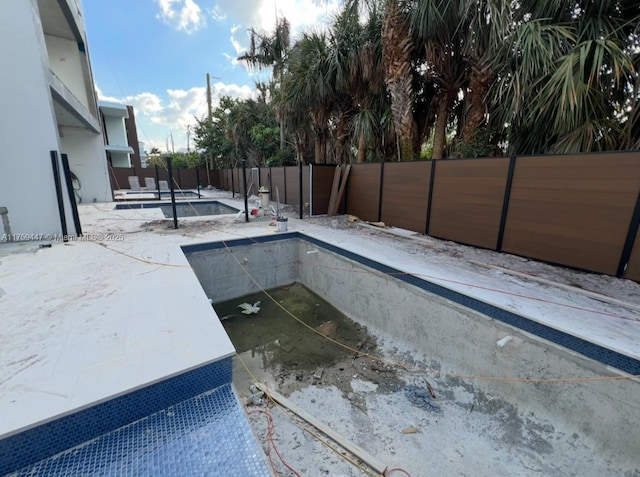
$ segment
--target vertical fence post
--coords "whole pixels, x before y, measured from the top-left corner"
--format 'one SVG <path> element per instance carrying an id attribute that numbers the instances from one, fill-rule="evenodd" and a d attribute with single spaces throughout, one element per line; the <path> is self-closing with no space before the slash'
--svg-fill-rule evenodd
<path id="1" fill-rule="evenodd" d="M 81 226 L 75 194 L 72 181 L 70 168 L 67 154 L 61 154 L 61 158 L 65 180 L 70 201 L 72 209 L 72 213 L 77 236 L 82 236 L 82 231 Z"/>
<path id="2" fill-rule="evenodd" d="M 503 244 L 504 234 L 506 226 L 509 205 L 513 179 L 516 163 L 516 156 L 511 154 L 510 158 L 507 179 L 504 196 L 498 237 L 496 247 L 496 251 L 501 252 Z"/>
<path id="3" fill-rule="evenodd" d="M 437 160 L 431 159 L 431 165 L 429 183 L 429 188 L 427 210 L 425 230 L 425 234 L 427 235 L 429 234 L 431 215 L 433 196 L 433 192 L 435 180 L 436 164 Z"/>
<path id="4" fill-rule="evenodd" d="M 385 163 L 384 160 L 381 164 L 380 173 L 379 197 L 378 218 L 378 222 L 382 222 L 382 216 L 383 194 L 384 172 Z"/>
<path id="5" fill-rule="evenodd" d="M 310 219 L 313 215 L 313 165 L 311 162 L 309 165 L 309 186 L 308 190 L 309 196 L 309 217 Z"/>
<path id="6" fill-rule="evenodd" d="M 158 200 L 161 200 L 161 192 L 159 176 L 159 169 L 158 165 L 155 165 L 155 171 L 156 185 L 158 196 Z"/>
<path id="7" fill-rule="evenodd" d="M 199 169 L 200 168 L 196 167 L 196 172 L 197 190 L 199 200 L 201 198 L 200 187 L 200 180 Z"/>
<path id="8" fill-rule="evenodd" d="M 287 186 L 286 171 L 287 167 L 283 165 L 284 188 L 284 191 L 283 204 L 287 204 Z"/>
<path id="9" fill-rule="evenodd" d="M 235 198 L 235 180 L 234 176 L 235 168 L 231 168 L 231 182 L 232 198 L 236 199 Z"/>
<path id="10" fill-rule="evenodd" d="M 67 235 L 68 235 L 64 205 L 61 185 L 60 180 L 59 168 L 58 163 L 58 155 L 57 151 L 50 151 L 51 160 L 53 171 L 54 181 L 55 187 L 61 226 L 63 237 L 63 241 L 65 242 L 69 241 Z"/>
<path id="11" fill-rule="evenodd" d="M 299 162 L 299 194 L 300 200 L 299 198 L 300 204 L 300 219 L 303 219 L 304 202 L 303 197 L 303 167 L 301 159 Z"/>
<path id="12" fill-rule="evenodd" d="M 634 244 L 640 246 L 640 244 L 635 244 L 636 239 L 640 225 L 640 192 L 639 194 L 636 203 L 623 249 L 618 267 L 616 276 L 620 278 L 623 277 L 626 271 L 629 260 L 634 247 Z"/>
<path id="13" fill-rule="evenodd" d="M 184 190 L 183 189 L 181 181 L 180 169 L 178 166 L 177 171 L 178 181 L 178 185 L 180 189 L 180 190 Z"/>
<path id="14" fill-rule="evenodd" d="M 247 181 L 246 174 L 246 161 L 244 158 L 242 161 L 242 169 L 243 183 L 244 197 L 245 217 L 245 221 L 249 223 L 248 201 Z"/>
<path id="15" fill-rule="evenodd" d="M 168 157 L 167 160 L 168 173 L 169 177 L 170 191 L 172 207 L 174 227 L 174 229 L 178 229 L 177 213 L 176 209 L 175 194 L 175 190 L 173 178 L 172 161 L 170 157 Z"/>

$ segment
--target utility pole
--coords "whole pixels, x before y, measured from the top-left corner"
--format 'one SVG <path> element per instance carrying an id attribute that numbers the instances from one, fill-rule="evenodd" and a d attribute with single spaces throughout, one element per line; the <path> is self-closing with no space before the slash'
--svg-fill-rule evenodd
<path id="1" fill-rule="evenodd" d="M 207 90 L 207 98 L 208 114 L 208 118 L 210 122 L 212 118 L 212 104 L 211 91 L 210 78 L 210 74 L 208 73 L 206 74 Z"/>
<path id="2" fill-rule="evenodd" d="M 187 125 L 186 131 L 187 145 L 187 153 L 191 152 L 190 151 L 190 125 Z"/>
<path id="3" fill-rule="evenodd" d="M 211 125 L 212 118 L 212 98 L 210 80 L 210 74 L 208 73 L 206 74 L 207 88 L 207 98 L 208 116 L 208 120 Z M 206 158 L 207 180 L 209 185 L 211 184 L 210 175 L 210 165 L 212 161 L 213 157 L 210 157 L 210 153 L 207 153 L 205 157 Z"/>

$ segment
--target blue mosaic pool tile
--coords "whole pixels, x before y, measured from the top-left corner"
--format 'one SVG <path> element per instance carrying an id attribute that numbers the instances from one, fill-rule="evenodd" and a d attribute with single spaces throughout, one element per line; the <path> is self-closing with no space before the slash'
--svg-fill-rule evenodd
<path id="1" fill-rule="evenodd" d="M 83 443 L 168 407 L 225 384 L 231 383 L 232 369 L 231 356 L 194 369 L 83 410 L 0 440 L 0 475 L 4 475 Z"/>
<path id="2" fill-rule="evenodd" d="M 331 244 L 306 235 L 299 232 L 291 232 L 283 234 L 238 239 L 222 242 L 214 242 L 188 245 L 182 247 L 183 252 L 187 254 L 226 247 L 244 246 L 254 243 L 265 243 L 277 241 L 297 239 L 303 240 L 380 272 L 387 274 L 407 283 L 471 309 L 497 320 L 542 338 L 606 365 L 611 366 L 632 375 L 640 375 L 640 360 L 622 354 L 566 333 L 468 296 L 406 273 Z"/>
<path id="3" fill-rule="evenodd" d="M 14 477 L 39 476 L 56 477 L 89 475 L 100 476 L 201 476 L 254 477 L 271 476 L 264 455 L 251 431 L 239 401 L 230 383 L 172 406 L 81 445 L 17 471 Z"/>

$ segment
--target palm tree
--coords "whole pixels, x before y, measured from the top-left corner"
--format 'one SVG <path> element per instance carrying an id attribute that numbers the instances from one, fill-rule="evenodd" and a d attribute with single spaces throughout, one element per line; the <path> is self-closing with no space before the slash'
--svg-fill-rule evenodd
<path id="1" fill-rule="evenodd" d="M 630 147 L 628 126 L 634 121 L 634 105 L 637 105 L 638 91 L 634 89 L 639 70 L 632 57 L 638 46 L 637 28 L 640 21 L 640 3 L 630 0 L 612 0 L 567 2 L 523 0 L 515 7 L 513 28 L 502 49 L 496 52 L 495 65 L 498 77 L 493 93 L 496 124 L 508 124 L 509 146 L 512 152 L 533 154 L 551 152 L 565 153 Z"/>
<path id="2" fill-rule="evenodd" d="M 336 158 L 338 162 L 345 162 L 346 143 L 352 137 L 356 138 L 358 151 L 357 162 L 366 162 L 368 149 L 377 149 L 382 136 L 383 118 L 389 107 L 386 97 L 382 56 L 381 27 L 382 15 L 381 8 L 373 2 L 365 8 L 355 2 L 347 5 L 332 25 L 330 41 L 332 50 L 332 66 L 335 70 L 336 88 L 340 98 L 336 110 Z"/>
<path id="3" fill-rule="evenodd" d="M 329 47 L 326 34 L 319 32 L 312 32 L 303 34 L 290 51 L 287 70 L 283 77 L 282 90 L 282 99 L 286 105 L 287 110 L 294 110 L 308 113 L 315 135 L 315 162 L 320 164 L 327 163 L 327 144 L 329 137 L 329 119 L 337 101 L 337 94 L 335 88 L 335 78 L 331 63 L 331 51 Z"/>
<path id="4" fill-rule="evenodd" d="M 385 7 L 384 18 L 382 22 L 382 46 L 385 74 L 385 82 L 391 98 L 391 107 L 398 143 L 399 159 L 413 159 L 413 146 L 416 133 L 416 126 L 413 114 L 413 104 L 415 97 L 413 86 L 412 59 L 414 48 L 408 14 L 401 6 L 397 0 L 387 0 Z"/>
<path id="5" fill-rule="evenodd" d="M 271 67 L 273 77 L 279 86 L 282 81 L 282 76 L 285 68 L 287 57 L 290 47 L 290 24 L 286 17 L 276 17 L 276 24 L 272 33 L 257 32 L 255 29 L 251 28 L 250 33 L 250 46 L 248 52 L 238 57 L 239 61 L 246 62 L 251 68 L 262 69 Z M 282 109 L 277 109 L 276 111 L 280 125 L 280 147 L 282 151 L 285 147 L 285 117 Z"/>
<path id="6" fill-rule="evenodd" d="M 488 93 L 496 78 L 496 73 L 492 60 L 495 51 L 501 45 L 513 24 L 511 16 L 511 3 L 503 0 L 473 0 L 460 3 L 460 19 L 459 28 L 463 28 L 465 35 L 463 49 L 464 60 L 467 64 L 467 88 L 464 92 L 465 108 L 462 124 L 461 141 L 468 145 L 475 141 L 478 132 L 485 123 L 489 113 L 488 104 L 486 100 Z"/>
<path id="7" fill-rule="evenodd" d="M 470 30 L 469 23 L 463 14 L 467 6 L 457 2 L 451 2 L 447 0 L 423 0 L 415 3 L 411 16 L 415 42 L 419 50 L 419 56 L 422 61 L 421 70 L 425 80 L 435 88 L 434 106 L 435 112 L 433 159 L 442 159 L 445 155 L 447 128 L 452 119 L 454 107 L 464 95 L 469 83 L 469 63 L 465 55 L 472 47 L 477 38 L 470 39 Z M 477 95 L 481 94 L 478 87 L 476 91 Z"/>

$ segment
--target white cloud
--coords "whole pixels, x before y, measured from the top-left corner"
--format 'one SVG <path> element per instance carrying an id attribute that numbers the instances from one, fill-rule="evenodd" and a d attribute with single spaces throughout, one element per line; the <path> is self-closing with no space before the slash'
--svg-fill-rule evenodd
<path id="1" fill-rule="evenodd" d="M 341 0 L 328 0 L 324 3 L 313 0 L 235 0 L 216 5 L 216 10 L 234 22 L 231 32 L 230 42 L 236 54 L 223 53 L 233 66 L 238 65 L 237 56 L 248 49 L 249 43 L 249 36 L 248 31 L 251 27 L 260 32 L 269 32 L 273 30 L 276 23 L 276 18 L 286 17 L 291 26 L 291 38 L 293 42 L 300 33 L 316 26 L 330 23 L 333 14 L 337 13 L 341 7 Z"/>
<path id="2" fill-rule="evenodd" d="M 124 101 L 128 104 L 134 106 L 134 111 L 147 115 L 155 114 L 162 111 L 163 108 L 161 99 L 153 93 L 144 92 L 137 95 L 124 97 Z"/>
<path id="3" fill-rule="evenodd" d="M 160 7 L 160 13 L 157 14 L 157 18 L 161 19 L 163 22 L 179 31 L 182 30 L 189 34 L 193 33 L 205 26 L 206 22 L 205 17 L 200 7 L 192 0 L 157 0 Z"/>
<path id="4" fill-rule="evenodd" d="M 222 53 L 222 54 L 226 59 L 230 61 L 230 63 L 234 66 L 239 64 L 239 59 L 238 61 L 237 56 L 231 55 L 227 53 Z"/>
<path id="5" fill-rule="evenodd" d="M 162 151 L 166 150 L 166 142 L 169 134 L 173 135 L 176 150 L 186 150 L 187 146 L 186 130 L 188 126 L 194 127 L 196 123 L 195 118 L 203 118 L 207 112 L 206 87 L 193 87 L 187 90 L 179 89 L 168 89 L 164 98 L 149 92 L 121 97 L 115 97 L 105 96 L 97 86 L 96 88 L 100 100 L 116 102 L 133 106 L 140 140 L 145 141 L 145 149 L 149 150 L 153 147 L 157 147 Z M 212 85 L 212 95 L 214 108 L 218 105 L 220 96 L 230 96 L 236 98 L 250 98 L 256 93 L 248 86 L 242 86 L 217 82 Z"/>
<path id="6" fill-rule="evenodd" d="M 233 46 L 237 56 L 240 56 L 243 52 L 247 50 L 247 48 L 241 46 L 239 42 L 232 36 L 231 35 L 230 39 L 232 46 Z"/>
<path id="7" fill-rule="evenodd" d="M 209 12 L 212 17 L 215 21 L 222 21 L 226 19 L 226 15 L 223 13 L 223 9 L 218 5 L 215 5 Z"/>
<path id="8" fill-rule="evenodd" d="M 294 33 L 298 33 L 310 26 L 323 22 L 327 22 L 340 8 L 341 0 L 328 0 L 324 2 L 319 2 L 315 0 L 235 0 L 217 3 L 216 9 L 226 17 L 246 28 L 253 27 L 258 30 L 271 31 L 276 23 L 276 15 L 287 17 Z"/>
<path id="9" fill-rule="evenodd" d="M 122 101 L 118 98 L 104 95 L 102 91 L 96 83 L 95 85 L 95 90 L 97 98 L 101 101 L 115 102 L 117 103 Z"/>

